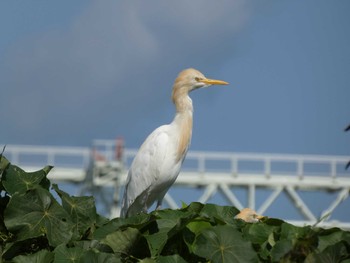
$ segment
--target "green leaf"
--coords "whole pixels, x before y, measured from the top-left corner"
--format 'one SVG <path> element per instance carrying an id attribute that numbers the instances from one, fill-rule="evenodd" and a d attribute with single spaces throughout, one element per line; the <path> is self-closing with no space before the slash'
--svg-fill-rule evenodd
<path id="1" fill-rule="evenodd" d="M 109 246 L 115 253 L 119 253 L 128 254 L 135 245 L 140 238 L 140 233 L 137 229 L 129 227 L 127 229 L 114 232 L 108 235 L 103 239 L 102 238 L 101 243 L 103 243 Z"/>
<path id="2" fill-rule="evenodd" d="M 319 240 L 318 249 L 320 251 L 322 251 L 328 247 L 335 244 L 344 239 L 343 235 L 343 231 L 339 230 L 341 229 L 334 228 L 333 230 L 337 232 L 331 232 L 330 234 L 326 235 L 324 235 L 325 233 L 319 236 Z"/>
<path id="3" fill-rule="evenodd" d="M 205 205 L 199 202 L 192 202 L 189 206 L 183 207 L 179 210 L 186 211 L 191 211 L 193 213 L 199 214 L 202 209 L 204 206 Z M 184 206 L 184 203 L 183 204 Z"/>
<path id="4" fill-rule="evenodd" d="M 315 253 L 315 252 L 308 255 L 305 261 L 307 263 L 325 263 L 344 262 L 343 259 L 349 259 L 349 254 L 346 247 L 343 242 L 339 242 L 330 246 L 329 246 L 321 252 L 319 253 Z"/>
<path id="5" fill-rule="evenodd" d="M 181 208 L 186 208 L 188 205 L 183 201 L 181 201 Z"/>
<path id="6" fill-rule="evenodd" d="M 230 262 L 234 263 L 247 262 L 258 262 L 257 254 L 252 247 L 252 244 L 248 241 L 244 240 L 240 232 L 233 227 L 228 225 L 221 226 L 217 226 L 203 230 L 202 233 L 197 236 L 194 243 L 194 253 L 199 256 L 203 257 L 210 260 L 215 263 L 216 262 Z"/>
<path id="7" fill-rule="evenodd" d="M 58 187 L 55 183 L 52 187 L 57 193 L 60 197 L 62 201 L 62 206 L 67 212 L 69 214 L 74 225 L 74 231 L 76 236 L 80 237 L 85 234 L 88 229 L 92 227 L 96 222 L 97 216 L 94 198 L 85 196 L 77 197 L 71 196 L 58 188 Z"/>
<path id="8" fill-rule="evenodd" d="M 113 251 L 108 245 L 104 244 L 97 240 L 81 240 L 77 241 L 74 241 L 68 244 L 71 246 L 83 248 L 84 251 L 90 251 L 90 250 L 96 253 L 103 252 L 108 254 L 112 253 L 113 255 Z"/>
<path id="9" fill-rule="evenodd" d="M 144 258 L 144 259 L 137 261 L 140 263 L 156 263 L 157 261 L 155 259 L 151 258 Z"/>
<path id="10" fill-rule="evenodd" d="M 276 218 L 266 218 L 262 219 L 262 221 L 264 224 L 272 226 L 281 227 L 281 225 L 285 223 L 284 221 Z"/>
<path id="11" fill-rule="evenodd" d="M 234 207 L 230 206 L 220 206 L 212 204 L 205 204 L 200 213 L 200 216 L 210 218 L 213 223 L 225 224 L 234 224 L 235 220 L 234 218 L 239 212 L 239 210 Z"/>
<path id="12" fill-rule="evenodd" d="M 47 166 L 42 169 L 35 172 L 26 172 L 20 168 L 14 165 L 9 164 L 3 174 L 2 183 L 6 191 L 11 195 L 15 194 L 16 192 L 20 193 L 24 193 L 29 190 L 36 188 L 39 185 L 44 188 L 48 190 L 50 185 L 49 180 L 45 177 L 53 167 L 51 166 Z"/>
<path id="13" fill-rule="evenodd" d="M 4 171 L 6 170 L 10 163 L 3 155 L 3 153 L 1 153 L 0 156 L 0 177 L 3 172 Z"/>
<path id="14" fill-rule="evenodd" d="M 291 240 L 285 239 L 283 240 L 277 241 L 275 245 L 271 250 L 271 254 L 270 254 L 273 261 L 274 262 L 279 262 L 282 257 L 283 257 L 293 249 L 293 244 Z"/>
<path id="15" fill-rule="evenodd" d="M 256 223 L 252 224 L 247 224 L 243 230 L 243 235 L 253 243 L 261 245 L 268 240 L 271 234 L 277 229 L 279 228 L 272 226 L 271 226 L 261 223 Z"/>
<path id="16" fill-rule="evenodd" d="M 275 242 L 271 250 L 271 258 L 275 261 L 281 261 L 283 258 L 283 261 L 293 260 L 299 262 L 304 261 L 307 255 L 311 253 L 317 248 L 318 240 L 314 230 L 311 226 L 299 227 L 292 225 L 288 223 L 282 223 L 278 241 L 278 234 L 277 232 L 275 236 L 277 239 L 274 239 L 271 244 L 271 238 L 269 241 L 271 245 Z"/>
<path id="17" fill-rule="evenodd" d="M 60 244 L 62 245 L 57 246 L 55 250 L 54 251 L 54 259 L 53 263 L 79 263 L 84 253 L 84 251 L 82 248 L 78 247 L 73 247 L 69 248 L 64 244 Z"/>
<path id="18" fill-rule="evenodd" d="M 13 235 L 11 242 L 6 242 L 4 248 L 3 246 L 2 254 L 2 258 L 8 260 L 9 260 L 19 255 L 26 255 L 33 254 L 43 249 L 49 249 L 49 245 L 47 240 L 46 237 L 40 236 L 42 237 L 26 239 L 22 241 L 17 241 Z"/>
<path id="19" fill-rule="evenodd" d="M 167 209 L 163 210 L 157 210 L 151 213 L 156 217 L 156 227 L 153 227 L 154 230 L 150 229 L 147 234 L 144 235 L 148 243 L 152 258 L 153 257 L 157 257 L 162 251 L 165 245 L 170 242 L 171 238 L 180 233 L 194 217 L 197 217 L 197 213 L 196 213 L 191 209 L 184 209 L 176 210 Z M 182 241 L 182 239 L 172 240 L 172 246 L 178 246 Z"/>
<path id="20" fill-rule="evenodd" d="M 159 255 L 164 247 L 168 240 L 167 230 L 161 230 L 157 233 L 155 233 L 151 235 L 144 235 L 145 239 L 146 238 L 149 248 L 152 257 L 155 257 Z"/>
<path id="21" fill-rule="evenodd" d="M 300 227 L 292 225 L 288 223 L 283 223 L 281 226 L 281 238 L 279 239 L 283 239 L 292 240 L 294 245 L 298 239 L 301 239 L 307 237 L 308 235 L 312 230 L 311 226 Z"/>
<path id="22" fill-rule="evenodd" d="M 73 225 L 67 212 L 62 208 L 48 191 L 41 188 L 27 191 L 25 194 L 15 193 L 11 198 L 5 211 L 5 225 L 10 232 L 16 235 L 18 241 L 40 236 L 46 235 L 50 245 L 53 246 L 68 242 L 72 236 L 72 229 Z"/>
<path id="23" fill-rule="evenodd" d="M 50 263 L 52 262 L 54 258 L 54 254 L 51 252 L 47 250 L 40 250 L 39 252 L 29 255 L 21 255 L 14 258 L 11 260 L 15 263 L 39 263 L 37 262 L 44 263 Z"/>
<path id="24" fill-rule="evenodd" d="M 115 231 L 120 229 L 121 227 L 125 228 L 127 227 L 131 227 L 139 229 L 143 228 L 146 225 L 150 224 L 153 220 L 151 220 L 151 216 L 148 214 L 143 213 L 138 215 L 127 218 L 116 218 L 108 222 L 102 226 L 97 229 L 93 234 L 93 238 L 100 240 L 104 239 L 107 235 Z"/>
<path id="25" fill-rule="evenodd" d="M 205 221 L 193 221 L 187 224 L 187 228 L 192 232 L 197 235 L 204 229 L 212 227 L 212 226 L 209 222 Z"/>
<path id="26" fill-rule="evenodd" d="M 160 263 L 186 263 L 188 262 L 184 260 L 181 256 L 176 254 L 177 255 L 166 256 L 162 256 L 158 257 L 157 261 L 155 262 Z"/>
<path id="27" fill-rule="evenodd" d="M 3 151 L 0 155 L 0 191 L 4 190 L 3 181 L 3 172 L 6 170 L 10 163 L 3 155 Z"/>
<path id="28" fill-rule="evenodd" d="M 170 212 L 168 215 L 173 218 L 158 219 L 156 220 L 157 228 L 156 226 L 157 232 L 153 233 L 152 231 L 148 234 L 144 234 L 145 239 L 146 238 L 149 248 L 152 257 L 156 257 L 160 254 L 170 238 L 178 231 L 180 231 L 181 227 L 181 218 L 176 218 L 172 212 L 176 212 L 179 210 L 173 210 L 171 213 L 168 209 L 167 212 Z"/>
<path id="29" fill-rule="evenodd" d="M 268 260 L 270 254 L 271 246 L 272 248 L 275 244 L 275 234 L 274 236 L 275 231 L 277 232 L 280 228 L 275 226 L 267 225 L 263 223 L 259 223 L 250 224 L 252 223 L 247 223 L 243 229 L 243 235 L 245 239 L 249 240 L 254 244 L 255 244 L 256 249 L 259 254 L 260 258 L 265 259 L 263 260 Z"/>
<path id="30" fill-rule="evenodd" d="M 182 209 L 178 209 L 174 210 L 170 209 L 156 210 L 151 213 L 151 215 L 153 215 L 158 219 L 168 219 L 168 220 L 180 222 L 181 219 L 191 219 L 198 216 L 198 214 L 193 211 L 189 206 L 188 208 Z"/>
<path id="31" fill-rule="evenodd" d="M 117 263 L 122 262 L 120 258 L 114 254 L 106 253 L 90 250 L 84 253 L 80 259 L 80 263 Z"/>

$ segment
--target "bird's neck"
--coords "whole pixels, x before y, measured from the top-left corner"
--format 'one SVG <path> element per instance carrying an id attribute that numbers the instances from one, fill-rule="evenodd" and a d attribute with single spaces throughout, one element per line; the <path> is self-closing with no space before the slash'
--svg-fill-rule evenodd
<path id="1" fill-rule="evenodd" d="M 176 114 L 173 123 L 177 128 L 179 132 L 178 144 L 177 155 L 177 160 L 183 159 L 188 149 L 191 139 L 192 135 L 193 115 L 193 110 L 192 101 L 188 95 L 179 97 L 174 101 L 176 108 Z"/>

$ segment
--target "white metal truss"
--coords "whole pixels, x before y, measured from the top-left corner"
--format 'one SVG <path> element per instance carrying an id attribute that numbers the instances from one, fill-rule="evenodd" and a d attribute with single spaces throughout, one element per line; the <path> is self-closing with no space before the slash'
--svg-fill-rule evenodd
<path id="1" fill-rule="evenodd" d="M 294 220 L 287 218 L 280 218 L 299 225 L 309 224 L 327 227 L 335 226 L 350 229 L 350 220 L 341 220 L 333 216 L 333 212 L 343 204 L 349 202 L 350 180 L 350 172 L 344 169 L 346 163 L 350 160 L 349 156 L 292 155 L 278 154 L 234 153 L 211 152 L 189 152 L 181 172 L 172 189 L 180 189 L 189 188 L 201 192 L 199 197 L 194 200 L 187 200 L 188 202 L 197 201 L 204 203 L 213 201 L 218 194 L 225 198 L 220 205 L 232 205 L 240 209 L 247 207 L 254 209 L 260 214 L 272 213 L 271 208 L 282 195 L 286 196 L 297 211 L 302 219 Z M 71 182 L 80 185 L 80 194 L 92 193 L 110 212 L 113 217 L 119 214 L 121 193 L 125 182 L 128 168 L 137 150 L 124 149 L 123 154 L 116 159 L 116 148 L 115 141 L 105 140 L 95 140 L 92 148 L 33 146 L 20 146 L 10 145 L 6 147 L 5 154 L 12 162 L 21 166 L 28 170 L 35 170 L 47 164 L 56 166 L 49 175 L 50 180 Z M 300 192 L 317 193 L 336 193 L 334 200 L 329 204 L 324 204 L 321 212 L 316 213 Z M 181 199 L 168 192 L 163 202 L 170 208 L 177 208 Z M 245 199 L 236 193 L 238 188 L 246 191 Z M 258 192 L 263 189 L 269 192 L 262 200 Z"/>

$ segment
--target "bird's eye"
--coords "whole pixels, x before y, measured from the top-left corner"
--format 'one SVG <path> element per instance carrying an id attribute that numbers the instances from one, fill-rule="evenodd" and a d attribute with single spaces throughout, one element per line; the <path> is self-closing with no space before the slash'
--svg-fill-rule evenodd
<path id="1" fill-rule="evenodd" d="M 197 77 L 195 77 L 195 80 L 198 82 L 202 81 L 201 80 L 201 78 Z"/>

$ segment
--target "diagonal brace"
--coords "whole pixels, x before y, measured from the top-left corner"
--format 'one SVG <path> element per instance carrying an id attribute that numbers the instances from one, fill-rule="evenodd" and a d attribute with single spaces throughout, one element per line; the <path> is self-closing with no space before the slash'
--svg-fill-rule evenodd
<path id="1" fill-rule="evenodd" d="M 219 186 L 222 192 L 229 202 L 238 209 L 240 210 L 243 209 L 243 205 L 241 203 L 231 190 L 230 190 L 228 186 L 224 184 L 220 184 Z"/>
<path id="2" fill-rule="evenodd" d="M 212 184 L 207 186 L 205 191 L 202 196 L 198 199 L 198 202 L 203 203 L 205 203 L 216 193 L 217 189 L 218 186 Z"/>
<path id="3" fill-rule="evenodd" d="M 272 204 L 277 198 L 283 190 L 285 188 L 281 187 L 277 187 L 264 202 L 257 211 L 257 213 L 261 215 L 265 213 L 265 212 Z"/>
<path id="4" fill-rule="evenodd" d="M 313 214 L 308 207 L 294 189 L 293 187 L 289 186 L 287 186 L 286 189 L 287 192 L 293 201 L 294 201 L 295 207 L 299 209 L 306 219 L 308 219 L 312 221 L 317 221 L 316 217 Z"/>
<path id="5" fill-rule="evenodd" d="M 334 201 L 328 208 L 323 211 L 320 218 L 321 218 L 321 220 L 325 219 L 330 217 L 332 212 L 336 209 L 338 205 L 342 202 L 348 197 L 350 189 L 348 188 L 344 188 L 346 189 L 341 190 L 338 195 L 336 199 Z"/>

